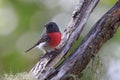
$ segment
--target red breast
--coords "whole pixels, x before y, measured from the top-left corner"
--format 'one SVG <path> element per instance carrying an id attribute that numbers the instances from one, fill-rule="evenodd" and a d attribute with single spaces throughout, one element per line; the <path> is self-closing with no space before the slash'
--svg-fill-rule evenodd
<path id="1" fill-rule="evenodd" d="M 50 39 L 48 42 L 50 47 L 54 47 L 58 46 L 61 40 L 61 33 L 59 32 L 51 32 L 53 33 L 48 33 L 48 35 Z"/>

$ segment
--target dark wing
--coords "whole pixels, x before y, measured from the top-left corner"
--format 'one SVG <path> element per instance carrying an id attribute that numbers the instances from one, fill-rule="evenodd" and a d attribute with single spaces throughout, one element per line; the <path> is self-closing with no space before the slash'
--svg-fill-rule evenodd
<path id="1" fill-rule="evenodd" d="M 27 52 L 34 48 L 38 45 L 43 42 L 45 42 L 49 40 L 49 38 L 47 34 L 43 34 L 40 40 L 33 46 L 24 52 Z"/>

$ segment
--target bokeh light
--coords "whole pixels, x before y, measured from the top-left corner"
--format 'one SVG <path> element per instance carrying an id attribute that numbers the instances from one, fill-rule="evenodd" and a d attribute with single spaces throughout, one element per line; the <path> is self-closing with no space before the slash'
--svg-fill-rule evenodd
<path id="1" fill-rule="evenodd" d="M 69 21 L 71 17 L 71 15 L 67 13 L 60 13 L 56 15 L 55 15 L 51 21 L 53 21 L 57 23 L 61 29 L 62 33 L 63 32 L 65 28 L 67 25 L 67 24 Z"/>
<path id="2" fill-rule="evenodd" d="M 70 12 L 74 10 L 74 6 L 76 5 L 77 0 L 68 0 L 70 1 L 66 0 L 59 0 L 59 4 L 61 8 L 62 9 L 66 11 L 70 11 Z"/>
<path id="3" fill-rule="evenodd" d="M 37 0 L 43 3 L 47 8 L 51 8 L 52 9 L 58 6 L 58 0 Z"/>
<path id="4" fill-rule="evenodd" d="M 33 43 L 37 42 L 37 40 L 36 40 L 39 35 L 40 34 L 38 34 L 35 32 L 28 32 L 22 35 L 18 38 L 16 46 L 19 52 L 20 51 L 22 53 L 26 52 L 24 51 L 27 50 L 27 48 L 33 45 Z"/>
<path id="5" fill-rule="evenodd" d="M 108 67 L 107 78 L 107 80 L 120 80 L 120 60 L 115 61 L 117 60 L 111 60 Z"/>
<path id="6" fill-rule="evenodd" d="M 7 35 L 14 31 L 17 26 L 18 22 L 18 18 L 12 6 L 8 5 L 10 6 L 6 6 L 0 7 L 0 35 Z"/>

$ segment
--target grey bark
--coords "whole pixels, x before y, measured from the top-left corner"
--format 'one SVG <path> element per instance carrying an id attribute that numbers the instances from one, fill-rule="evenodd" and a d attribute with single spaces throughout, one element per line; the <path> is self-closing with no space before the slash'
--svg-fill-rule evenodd
<path id="1" fill-rule="evenodd" d="M 65 78 L 65 75 L 67 75 L 71 73 L 76 75 L 83 71 L 86 67 L 87 65 L 90 61 L 93 55 L 97 54 L 103 44 L 113 36 L 117 29 L 120 24 L 120 1 L 119 1 L 115 4 L 113 8 L 112 8 L 96 23 L 87 35 L 74 53 L 69 57 L 60 65 L 56 68 L 55 69 L 55 65 L 61 60 L 61 58 L 65 56 L 79 36 L 84 27 L 85 24 L 90 14 L 94 8 L 97 4 L 99 0 L 81 0 L 77 6 L 76 6 L 70 21 L 68 24 L 68 25 L 64 32 L 62 41 L 58 48 L 53 51 L 49 53 L 46 53 L 40 60 L 32 69 L 30 72 L 36 79 L 43 80 L 47 79 L 48 80 L 69 80 Z"/>

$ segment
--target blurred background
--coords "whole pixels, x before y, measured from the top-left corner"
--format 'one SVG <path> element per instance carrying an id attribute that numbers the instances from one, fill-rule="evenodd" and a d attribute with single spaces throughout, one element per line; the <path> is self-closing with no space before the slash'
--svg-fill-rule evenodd
<path id="1" fill-rule="evenodd" d="M 25 54 L 25 50 L 29 48 L 38 41 L 42 32 L 44 27 L 43 26 L 44 24 L 50 21 L 54 21 L 55 22 L 60 26 L 60 31 L 61 29 L 62 33 L 66 26 L 69 21 L 75 6 L 77 4 L 78 0 L 29 0 L 0 0 L 0 74 L 7 73 L 7 74 L 11 73 L 14 74 L 28 71 L 35 65 L 42 53 L 41 51 L 37 49 L 33 49 L 33 50 Z M 102 64 L 99 71 L 96 73 L 102 73 L 100 78 L 98 79 L 103 80 L 120 80 L 120 33 L 120 29 L 119 29 L 113 38 L 106 43 L 99 52 L 99 56 L 100 60 L 99 60 Z M 82 38 L 85 36 L 95 22 L 113 6 L 117 0 L 101 0 L 91 15 L 87 23 L 85 28 L 82 33 Z M 83 79 L 84 80 L 90 78 L 92 80 L 91 75 L 89 76 L 86 75 Z M 90 73 L 84 72 L 88 74 Z"/>

